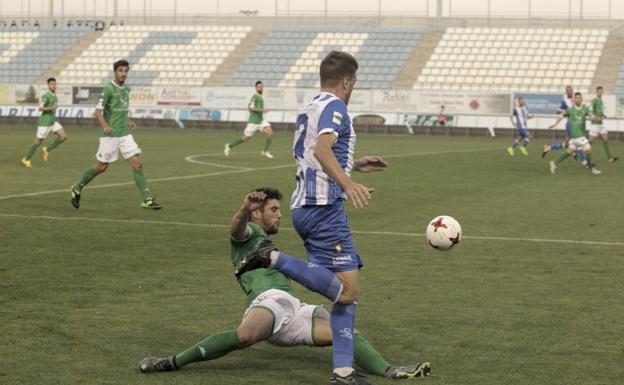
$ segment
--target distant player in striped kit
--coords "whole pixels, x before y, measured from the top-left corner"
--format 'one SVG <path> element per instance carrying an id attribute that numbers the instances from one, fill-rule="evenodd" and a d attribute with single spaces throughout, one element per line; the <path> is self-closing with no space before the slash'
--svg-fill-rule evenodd
<path id="1" fill-rule="evenodd" d="M 604 105 L 602 99 L 603 87 L 599 86 L 596 90 L 596 98 L 592 99 L 591 106 L 592 112 L 596 119 L 591 121 L 591 124 L 589 132 L 589 140 L 593 143 L 599 138 L 602 140 L 604 149 L 608 158 L 608 163 L 612 163 L 618 160 L 619 158 L 612 155 L 608 139 L 608 133 L 604 125 L 603 121 L 606 117 L 604 113 Z"/>
<path id="2" fill-rule="evenodd" d="M 512 126 L 517 130 L 517 135 L 512 144 L 512 145 L 506 149 L 510 156 L 514 156 L 514 151 L 520 144 L 521 139 L 522 141 L 522 146 L 520 146 L 520 150 L 523 155 L 528 155 L 528 151 L 527 149 L 530 139 L 527 124 L 528 119 L 532 119 L 534 116 L 529 113 L 523 97 L 518 97 L 516 107 L 514 107 L 511 117 Z"/>

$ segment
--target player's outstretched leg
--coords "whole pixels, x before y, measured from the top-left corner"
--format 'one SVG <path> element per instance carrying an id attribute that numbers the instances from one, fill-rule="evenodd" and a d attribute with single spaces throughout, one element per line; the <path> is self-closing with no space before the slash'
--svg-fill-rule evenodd
<path id="1" fill-rule="evenodd" d="M 85 186 L 89 183 L 97 176 L 101 173 L 105 172 L 109 164 L 97 162 L 95 167 L 86 170 L 81 179 L 76 183 L 71 186 L 71 203 L 74 208 L 79 209 L 80 205 L 80 200 L 82 191 Z"/>
<path id="2" fill-rule="evenodd" d="M 271 127 L 268 127 L 264 129 L 264 130 L 266 137 L 263 149 L 260 154 L 270 159 L 272 159 L 275 157 L 269 152 L 269 148 L 271 144 L 272 140 L 273 131 Z"/>
<path id="3" fill-rule="evenodd" d="M 528 155 L 528 151 L 527 149 L 529 142 L 528 138 L 525 138 L 523 142 L 523 144 L 520 148 L 521 153 L 526 156 Z"/>
<path id="4" fill-rule="evenodd" d="M 224 154 L 226 157 L 229 156 L 231 149 L 232 148 L 244 142 L 245 140 L 242 138 L 238 138 L 230 142 L 225 144 L 224 150 Z"/>
<path id="5" fill-rule="evenodd" d="M 162 358 L 154 357 L 147 357 L 140 361 L 139 368 L 142 373 L 149 373 L 158 372 L 178 370 L 175 363 L 174 356 L 170 356 Z"/>
<path id="6" fill-rule="evenodd" d="M 26 155 L 21 161 L 22 165 L 27 168 L 32 168 L 31 159 L 39 145 L 41 144 L 41 142 L 38 138 L 34 143 L 32 143 L 27 154 Z"/>
<path id="7" fill-rule="evenodd" d="M 47 161 L 49 156 L 49 152 L 50 152 L 56 148 L 66 140 L 66 136 L 60 137 L 62 136 L 57 136 L 51 144 L 47 146 L 42 147 L 42 160 Z"/>

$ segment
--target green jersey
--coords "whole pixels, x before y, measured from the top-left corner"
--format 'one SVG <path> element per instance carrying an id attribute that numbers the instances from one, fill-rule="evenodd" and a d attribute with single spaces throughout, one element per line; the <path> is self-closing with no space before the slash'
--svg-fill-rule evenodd
<path id="1" fill-rule="evenodd" d="M 101 127 L 99 132 L 100 136 L 122 137 L 130 134 L 128 124 L 129 100 L 130 88 L 125 85 L 121 87 L 112 81 L 104 87 L 98 104 L 96 108 L 102 110 L 106 121 L 113 131 L 107 135 Z"/>
<path id="2" fill-rule="evenodd" d="M 253 108 L 262 109 L 264 108 L 264 101 L 262 96 L 258 92 L 252 96 L 249 104 L 249 108 Z M 248 122 L 254 124 L 258 124 L 262 123 L 263 119 L 263 112 L 256 112 L 250 111 Z"/>
<path id="3" fill-rule="evenodd" d="M 55 111 L 51 110 L 49 111 L 43 111 L 40 116 L 38 120 L 38 127 L 48 127 L 54 125 L 56 119 L 55 116 Z M 46 91 L 42 97 L 40 105 L 44 107 L 49 107 L 57 104 L 57 98 L 55 94 L 50 91 Z"/>
<path id="4" fill-rule="evenodd" d="M 586 136 L 586 118 L 592 115 L 588 107 L 584 105 L 580 107 L 573 105 L 566 110 L 563 114 L 564 117 L 568 117 L 568 121 L 570 122 L 571 126 L 572 138 L 578 138 Z"/>
<path id="5" fill-rule="evenodd" d="M 593 115 L 594 115 L 598 118 L 596 120 L 592 120 L 593 125 L 594 124 L 602 124 L 603 120 L 604 116 L 605 118 L 604 111 L 604 105 L 602 99 L 598 98 L 594 98 L 591 103 Z"/>
<path id="6" fill-rule="evenodd" d="M 274 269 L 260 268 L 244 273 L 240 278 L 239 283 L 246 295 L 246 306 L 248 306 L 258 295 L 267 290 L 272 289 L 278 289 L 293 294 L 292 288 L 289 279 L 279 271 Z M 237 241 L 231 238 L 231 258 L 232 262 L 235 266 L 248 254 L 257 247 L 257 244 L 268 237 L 264 230 L 258 225 L 252 222 L 248 222 L 247 227 L 248 236 L 243 241 Z"/>

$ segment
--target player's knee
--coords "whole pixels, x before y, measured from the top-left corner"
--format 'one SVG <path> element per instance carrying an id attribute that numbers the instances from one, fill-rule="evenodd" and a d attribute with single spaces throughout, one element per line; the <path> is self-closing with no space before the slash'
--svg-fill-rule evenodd
<path id="1" fill-rule="evenodd" d="M 358 297 L 358 293 L 359 294 L 357 289 L 349 289 L 345 287 L 339 298 L 338 302 L 341 304 L 348 305 L 353 303 L 357 301 Z"/>
<path id="2" fill-rule="evenodd" d="M 240 344 L 243 346 L 248 346 L 253 344 L 261 340 L 258 331 L 248 328 L 243 328 L 239 327 L 237 330 L 237 334 L 239 339 Z"/>
<path id="3" fill-rule="evenodd" d="M 249 142 L 250 137 L 244 136 L 243 135 L 242 140 L 245 142 Z"/>
<path id="4" fill-rule="evenodd" d="M 108 167 L 108 164 L 97 164 L 96 163 L 95 170 L 98 174 L 102 173 L 106 171 Z"/>

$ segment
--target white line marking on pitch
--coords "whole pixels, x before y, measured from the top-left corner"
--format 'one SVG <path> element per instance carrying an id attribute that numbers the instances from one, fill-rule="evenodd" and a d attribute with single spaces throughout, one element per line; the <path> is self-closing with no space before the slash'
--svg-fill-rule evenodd
<path id="1" fill-rule="evenodd" d="M 209 154 L 197 154 L 195 155 L 190 155 L 184 158 L 185 161 L 192 163 L 203 165 L 207 165 L 216 167 L 227 168 L 242 170 L 252 170 L 252 168 L 236 166 L 227 165 L 216 163 L 207 162 L 203 161 L 197 160 L 194 158 L 200 157 L 204 157 L 208 155 Z"/>
<path id="2" fill-rule="evenodd" d="M 12 214 L 0 213 L 0 217 L 7 218 L 38 219 L 65 221 L 107 222 L 108 223 L 125 223 L 157 225 L 183 226 L 228 229 L 229 226 L 221 224 L 189 223 L 187 222 L 167 221 L 158 221 L 135 219 L 92 218 L 88 217 L 60 217 L 40 215 L 34 215 Z M 490 240 L 547 243 L 580 244 L 585 245 L 614 246 L 624 246 L 624 242 L 609 242 L 599 241 L 577 240 L 554 239 L 532 238 L 519 238 L 488 236 L 464 236 L 463 239 Z M 375 231 L 353 230 L 352 234 L 371 235 L 381 235 L 407 237 L 417 237 L 422 238 L 425 234 L 399 232 Z M 284 227 L 281 230 L 294 231 L 294 228 Z"/>
<path id="3" fill-rule="evenodd" d="M 192 175 L 149 179 L 148 182 L 160 182 L 200 178 L 256 171 L 272 170 L 289 167 L 294 167 L 296 163 L 257 168 L 243 168 L 226 171 Z M 438 155 L 456 153 L 487 151 L 495 149 L 499 149 L 499 147 L 486 147 L 482 148 L 459 150 L 419 152 L 397 154 L 392 154 L 382 157 L 389 158 L 430 155 Z M 58 193 L 65 193 L 69 194 L 69 187 L 65 189 L 43 191 L 31 193 L 7 195 L 8 196 L 0 196 L 0 201 L 14 198 L 29 197 L 53 194 Z M 125 186 L 134 184 L 134 182 L 122 182 L 116 183 L 88 186 L 87 189 L 93 189 L 114 187 Z M 204 154 L 208 156 L 213 154 Z"/>

